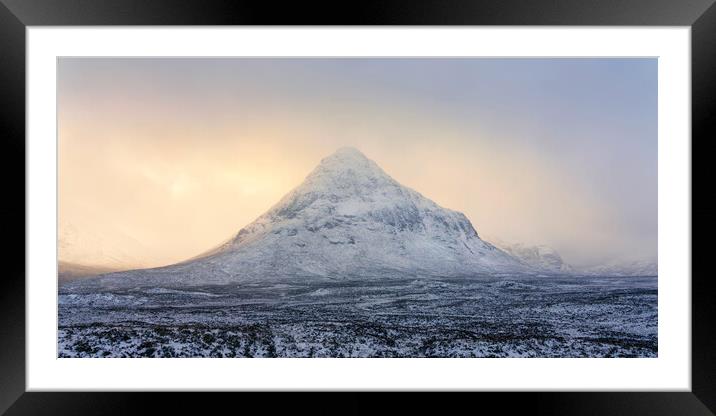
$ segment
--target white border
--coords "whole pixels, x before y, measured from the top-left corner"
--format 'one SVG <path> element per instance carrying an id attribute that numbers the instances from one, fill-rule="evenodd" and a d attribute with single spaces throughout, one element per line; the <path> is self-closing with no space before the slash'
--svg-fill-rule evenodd
<path id="1" fill-rule="evenodd" d="M 29 27 L 27 34 L 27 282 L 27 387 L 29 391 L 52 390 L 136 390 L 383 389 L 552 390 L 690 390 L 690 29 L 686 27 L 656 28 L 552 28 L 548 27 L 432 28 L 146 28 L 71 28 Z M 303 56 L 659 56 L 659 327 L 658 359 L 102 359 L 56 359 L 56 193 L 56 143 L 55 118 L 56 56 Z"/>

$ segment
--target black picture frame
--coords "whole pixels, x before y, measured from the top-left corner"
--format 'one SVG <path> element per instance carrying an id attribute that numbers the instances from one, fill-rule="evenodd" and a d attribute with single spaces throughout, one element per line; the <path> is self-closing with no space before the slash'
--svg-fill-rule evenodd
<path id="1" fill-rule="evenodd" d="M 0 131 L 4 203 L 0 203 L 0 217 L 6 245 L 2 252 L 5 272 L 0 279 L 0 414 L 15 415 L 36 414 L 133 414 L 161 410 L 205 413 L 223 408 L 249 410 L 249 404 L 263 406 L 265 411 L 299 411 L 314 414 L 404 413 L 415 409 L 438 411 L 443 414 L 474 409 L 499 409 L 500 413 L 577 414 L 707 415 L 716 413 L 716 338 L 714 334 L 716 304 L 710 275 L 695 273 L 704 256 L 692 256 L 692 388 L 690 392 L 482 393 L 441 398 L 431 394 L 412 394 L 376 403 L 386 395 L 341 392 L 318 398 L 313 394 L 293 395 L 282 400 L 267 398 L 265 394 L 238 397 L 234 394 L 174 393 L 31 393 L 25 391 L 25 92 L 25 30 L 27 26 L 104 25 L 623 25 L 690 26 L 692 35 L 692 152 L 713 136 L 712 126 L 716 123 L 716 9 L 712 0 L 554 0 L 548 1 L 496 0 L 370 1 L 329 3 L 187 0 L 0 0 Z M 692 189 L 692 218 L 701 217 L 701 226 L 691 235 L 706 235 L 710 230 L 706 208 L 693 209 L 695 199 Z M 706 175 L 704 165 L 692 163 L 692 184 Z M 699 249 L 692 242 L 692 254 Z"/>

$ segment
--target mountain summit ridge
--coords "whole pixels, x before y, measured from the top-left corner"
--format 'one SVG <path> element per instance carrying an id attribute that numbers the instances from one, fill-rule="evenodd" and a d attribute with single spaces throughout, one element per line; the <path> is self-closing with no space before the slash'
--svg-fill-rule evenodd
<path id="1" fill-rule="evenodd" d="M 179 264 L 161 268 L 110 274 L 97 280 L 109 284 L 118 283 L 176 285 L 224 284 L 246 281 L 318 278 L 340 279 L 347 278 L 434 277 L 467 276 L 507 273 L 530 273 L 530 267 L 509 254 L 482 240 L 468 218 L 462 213 L 441 207 L 416 191 L 400 184 L 355 148 L 345 147 L 322 159 L 301 184 L 288 193 L 266 212 L 238 232 L 235 237 L 205 256 Z"/>

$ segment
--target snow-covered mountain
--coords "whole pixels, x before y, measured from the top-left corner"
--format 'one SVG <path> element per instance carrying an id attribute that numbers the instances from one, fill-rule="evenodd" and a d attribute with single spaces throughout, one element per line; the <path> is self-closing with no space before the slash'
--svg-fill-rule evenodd
<path id="1" fill-rule="evenodd" d="M 184 285 L 223 284 L 248 281 L 302 278 L 380 278 L 396 276 L 476 276 L 481 274 L 526 273 L 535 271 L 523 262 L 481 239 L 473 226 L 464 214 L 441 207 L 417 192 L 398 183 L 355 148 L 343 148 L 321 161 L 299 186 L 287 194 L 272 208 L 237 233 L 235 237 L 211 252 L 190 261 L 167 267 L 109 274 L 86 282 L 105 285 Z"/>
<path id="2" fill-rule="evenodd" d="M 527 264 L 535 268 L 546 272 L 559 273 L 570 273 L 574 271 L 573 267 L 565 262 L 560 255 L 554 248 L 544 245 L 530 245 L 519 243 L 511 244 L 503 242 L 497 239 L 490 239 L 490 241 L 498 247 Z"/>
<path id="3" fill-rule="evenodd" d="M 639 260 L 613 261 L 605 264 L 587 268 L 579 271 L 582 274 L 592 276 L 658 276 L 658 265 L 656 259 L 641 259 Z"/>

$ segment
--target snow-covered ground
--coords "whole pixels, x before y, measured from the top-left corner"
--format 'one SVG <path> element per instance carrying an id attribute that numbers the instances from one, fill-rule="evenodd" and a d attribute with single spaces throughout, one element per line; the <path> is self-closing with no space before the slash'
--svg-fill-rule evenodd
<path id="1" fill-rule="evenodd" d="M 413 278 L 307 281 L 299 279 L 286 280 L 280 284 L 251 284 L 195 287 L 185 290 L 138 287 L 104 292 L 61 288 L 59 296 L 59 357 L 653 357 L 657 355 L 657 279 L 653 277 L 513 277 L 438 278 Z"/>

